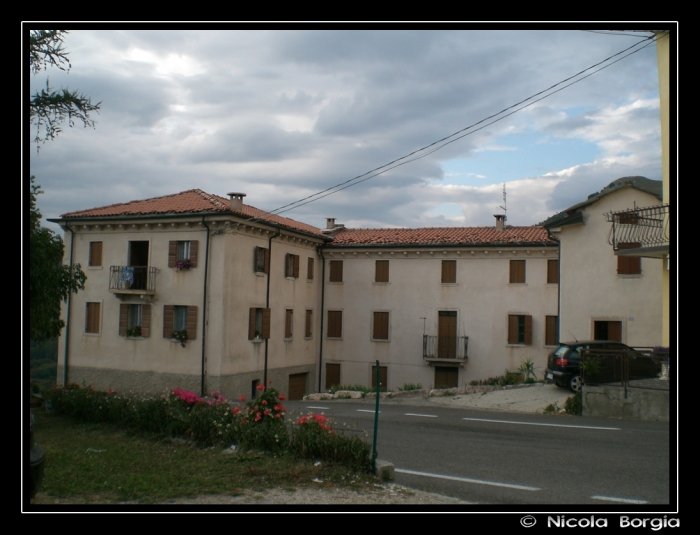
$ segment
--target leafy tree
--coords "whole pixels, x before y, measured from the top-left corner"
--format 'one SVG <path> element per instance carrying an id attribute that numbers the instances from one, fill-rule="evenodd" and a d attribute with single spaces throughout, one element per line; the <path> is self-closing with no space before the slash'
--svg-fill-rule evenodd
<path id="1" fill-rule="evenodd" d="M 40 186 L 34 184 L 35 176 L 30 176 L 30 279 L 29 284 L 30 340 L 44 340 L 58 336 L 65 324 L 60 318 L 60 300 L 66 301 L 71 292 L 75 293 L 84 288 L 86 277 L 79 264 L 69 266 L 63 264 L 64 245 L 61 237 L 50 230 L 41 226 L 41 214 L 36 203 L 36 196 L 41 193 Z"/>
<path id="2" fill-rule="evenodd" d="M 46 87 L 35 93 L 30 100 L 30 125 L 36 128 L 34 142 L 38 143 L 54 139 L 61 131 L 61 124 L 67 121 L 70 127 L 74 126 L 76 119 L 83 123 L 84 127 L 94 127 L 94 122 L 90 117 L 90 113 L 99 111 L 101 103 L 93 105 L 90 98 L 80 93 L 63 88 L 56 90 L 52 89 L 47 78 Z M 30 50 L 30 72 L 35 75 L 49 67 L 56 67 L 66 72 L 70 70 L 71 65 L 68 59 L 68 54 L 63 47 L 64 35 L 69 32 L 62 30 L 31 30 L 29 38 Z"/>

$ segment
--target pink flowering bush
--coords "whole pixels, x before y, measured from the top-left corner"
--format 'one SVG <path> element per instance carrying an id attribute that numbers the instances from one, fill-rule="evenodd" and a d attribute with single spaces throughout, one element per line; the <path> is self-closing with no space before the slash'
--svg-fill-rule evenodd
<path id="1" fill-rule="evenodd" d="M 240 445 L 246 449 L 260 449 L 278 453 L 287 449 L 288 443 L 288 436 L 284 418 L 286 410 L 280 401 L 281 396 L 275 388 L 259 385 L 256 389 L 258 394 L 256 398 L 247 402 L 245 409 L 235 408 L 232 412 L 237 418 L 240 431 Z"/>

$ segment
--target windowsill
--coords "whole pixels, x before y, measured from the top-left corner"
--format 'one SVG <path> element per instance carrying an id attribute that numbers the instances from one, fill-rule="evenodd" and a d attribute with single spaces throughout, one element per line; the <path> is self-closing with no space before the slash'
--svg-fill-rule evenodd
<path id="1" fill-rule="evenodd" d="M 286 342 L 292 342 L 293 340 L 293 338 L 291 337 L 287 338 L 284 338 L 283 341 Z"/>
<path id="2" fill-rule="evenodd" d="M 343 283 L 343 281 L 329 281 L 328 284 L 335 285 L 342 285 Z"/>
<path id="3" fill-rule="evenodd" d="M 100 333 L 83 333 L 83 336 L 92 337 L 98 337 L 102 334 Z"/>
<path id="4" fill-rule="evenodd" d="M 307 277 L 306 282 L 309 283 L 313 283 L 313 279 L 308 279 Z"/>
<path id="5" fill-rule="evenodd" d="M 559 344 L 545 344 L 544 347 L 548 347 L 555 348 L 559 346 Z"/>
<path id="6" fill-rule="evenodd" d="M 146 337 L 140 336 L 135 337 L 131 336 L 126 336 L 125 338 L 128 340 L 142 340 L 146 339 Z"/>
<path id="7" fill-rule="evenodd" d="M 256 338 L 251 340 L 250 341 L 250 342 L 255 343 L 261 343 L 265 340 L 261 338 Z"/>
<path id="8" fill-rule="evenodd" d="M 441 281 L 441 286 L 458 286 L 458 283 L 442 283 Z"/>
<path id="9" fill-rule="evenodd" d="M 329 340 L 336 340 L 341 341 L 344 339 L 341 337 L 328 337 L 327 335 L 326 339 Z"/>
<path id="10" fill-rule="evenodd" d="M 547 285 L 550 286 L 558 286 L 558 283 L 552 283 L 548 282 Z"/>
<path id="11" fill-rule="evenodd" d="M 518 343 L 520 344 L 506 344 L 506 347 L 521 348 L 531 347 L 533 345 L 527 345 L 523 343 Z"/>
<path id="12" fill-rule="evenodd" d="M 371 339 L 371 342 L 385 343 L 389 343 L 391 341 L 388 339 Z"/>
<path id="13" fill-rule="evenodd" d="M 297 279 L 295 277 L 291 277 L 287 276 L 286 278 L 287 280 L 291 280 L 293 281 Z"/>
<path id="14" fill-rule="evenodd" d="M 373 281 L 373 285 L 377 285 L 382 286 L 388 285 L 391 283 L 389 282 L 379 282 L 375 281 L 374 283 Z"/>
<path id="15" fill-rule="evenodd" d="M 87 266 L 87 269 L 90 270 L 102 270 L 103 268 L 103 266 Z"/>
<path id="16" fill-rule="evenodd" d="M 304 340 L 313 340 L 313 337 L 304 337 Z"/>
<path id="17" fill-rule="evenodd" d="M 255 272 L 255 276 L 260 277 L 264 277 L 266 274 L 263 272 Z"/>
<path id="18" fill-rule="evenodd" d="M 633 279 L 642 278 L 642 274 L 617 274 L 618 279 L 619 278 L 626 279 Z"/>
<path id="19" fill-rule="evenodd" d="M 508 285 L 511 286 L 527 286 L 527 283 L 513 283 L 509 282 Z"/>

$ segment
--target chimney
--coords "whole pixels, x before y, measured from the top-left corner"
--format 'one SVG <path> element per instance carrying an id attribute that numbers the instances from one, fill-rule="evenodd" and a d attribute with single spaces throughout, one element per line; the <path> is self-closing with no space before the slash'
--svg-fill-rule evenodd
<path id="1" fill-rule="evenodd" d="M 495 226 L 496 230 L 505 230 L 505 214 L 494 214 L 495 219 L 496 217 L 496 222 Z"/>
<path id="2" fill-rule="evenodd" d="M 326 229 L 329 230 L 333 229 L 335 226 L 335 218 L 326 218 L 327 223 L 326 225 Z"/>
<path id="3" fill-rule="evenodd" d="M 244 193 L 231 192 L 226 194 L 230 197 L 230 209 L 235 212 L 243 212 L 243 198 L 247 195 Z"/>

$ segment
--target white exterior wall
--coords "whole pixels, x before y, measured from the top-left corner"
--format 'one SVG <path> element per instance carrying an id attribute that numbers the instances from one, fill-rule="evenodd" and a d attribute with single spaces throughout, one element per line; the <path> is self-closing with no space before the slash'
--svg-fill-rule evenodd
<path id="1" fill-rule="evenodd" d="M 329 269 L 326 265 L 326 279 L 324 321 L 329 310 L 343 310 L 342 340 L 327 338 L 324 331 L 323 349 L 324 387 L 325 383 L 325 363 L 340 363 L 341 384 L 371 384 L 371 368 L 378 359 L 381 366 L 387 366 L 388 389 L 394 390 L 406 383 L 419 383 L 426 389 L 434 384 L 434 365 L 428 365 L 423 358 L 424 316 L 426 335 L 438 335 L 438 311 L 457 311 L 457 336 L 469 336 L 468 360 L 459 370 L 459 386 L 467 384 L 472 380 L 502 375 L 506 369 L 516 368 L 529 357 L 533 360 L 540 376 L 546 366 L 546 357 L 551 348 L 544 346 L 545 315 L 557 315 L 557 284 L 547 284 L 547 259 L 558 259 L 557 247 L 510 247 L 499 248 L 434 249 L 432 256 L 429 249 L 381 249 L 359 248 L 325 251 L 326 261 L 343 260 L 343 283 L 328 283 Z M 508 345 L 508 314 L 532 315 L 532 345 Z M 371 341 L 374 311 L 389 311 L 389 341 Z M 526 260 L 526 284 L 509 284 L 510 259 Z M 441 284 L 441 268 L 443 260 L 456 260 L 456 284 Z M 375 260 L 389 260 L 389 283 L 375 283 Z"/>
<path id="2" fill-rule="evenodd" d="M 206 229 L 199 218 L 185 219 L 152 221 L 145 227 L 145 219 L 123 224 L 75 225 L 73 263 L 80 263 L 88 278 L 84 291 L 70 296 L 68 381 L 100 388 L 162 393 L 170 388 L 181 387 L 200 393 L 201 385 L 203 320 L 205 316 L 204 301 L 204 281 L 206 261 Z M 230 225 L 220 220 L 207 222 L 211 229 L 207 286 L 205 362 L 207 393 L 218 389 L 227 397 L 250 396 L 252 379 L 263 381 L 265 342 L 248 341 L 249 308 L 266 308 L 267 275 L 254 272 L 254 250 L 256 246 L 268 248 L 268 237 L 276 230 Z M 320 240 L 285 232 L 272 240 L 270 303 L 272 311 L 268 358 L 268 378 L 281 393 L 287 394 L 289 374 L 307 373 L 307 393 L 317 388 L 318 377 L 316 363 L 319 327 L 321 260 L 316 258 L 314 280 L 307 283 L 307 257 L 315 257 Z M 150 337 L 130 338 L 119 335 L 120 303 L 149 304 L 137 295 L 119 296 L 109 291 L 109 266 L 127 266 L 129 241 L 149 241 L 149 266 L 156 267 L 155 294 L 151 299 Z M 197 306 L 197 336 L 183 347 L 177 342 L 163 338 L 163 305 Z M 182 272 L 167 267 L 169 241 L 199 240 L 197 266 Z M 101 302 L 100 334 L 85 333 L 86 302 Z M 285 253 L 300 255 L 299 279 L 289 280 L 284 277 Z M 102 267 L 88 267 L 90 241 L 103 242 Z M 293 338 L 284 340 L 285 307 L 294 309 Z M 59 340 L 58 382 L 62 383 L 66 333 L 66 328 Z M 313 336 L 306 340 L 304 336 L 306 308 L 314 311 Z M 70 232 L 66 232 L 65 262 L 69 262 Z M 66 322 L 66 308 L 64 303 L 61 315 Z"/>
<path id="3" fill-rule="evenodd" d="M 617 275 L 617 258 L 608 240 L 611 224 L 606 221 L 603 214 L 612 211 L 625 210 L 636 205 L 640 207 L 655 205 L 659 202 L 656 197 L 632 188 L 625 188 L 609 194 L 583 209 L 584 224 L 568 225 L 552 231 L 553 236 L 560 240 L 561 259 L 560 263 L 561 289 L 560 341 L 594 339 L 594 321 L 620 321 L 622 325 L 622 343 L 633 346 L 661 346 L 662 337 L 662 259 L 641 258 L 641 275 Z"/>

